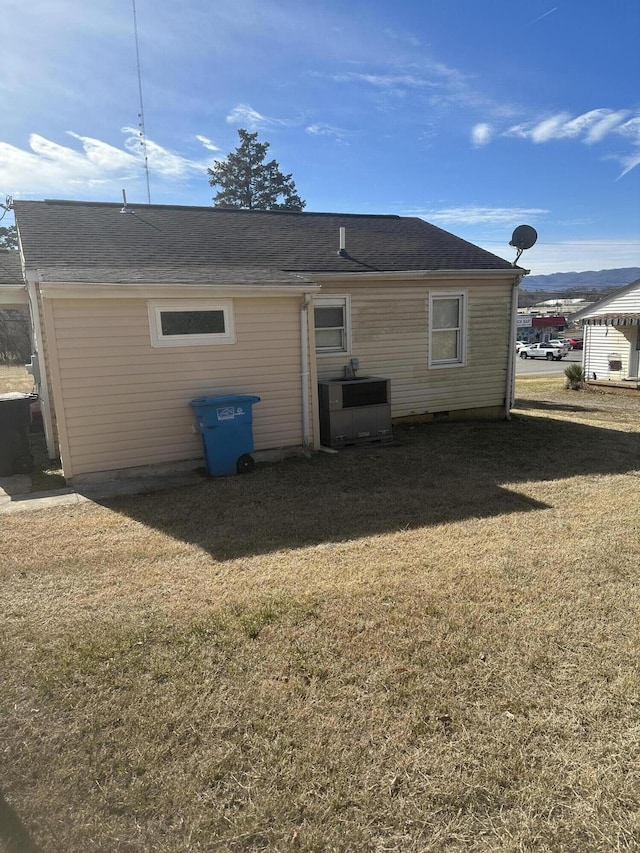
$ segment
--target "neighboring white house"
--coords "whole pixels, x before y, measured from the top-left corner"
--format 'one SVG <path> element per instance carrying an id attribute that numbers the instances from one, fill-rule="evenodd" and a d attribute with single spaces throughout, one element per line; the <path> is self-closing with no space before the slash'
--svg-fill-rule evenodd
<path id="1" fill-rule="evenodd" d="M 584 329 L 583 365 L 587 379 L 593 381 L 607 381 L 628 383 L 637 387 L 640 383 L 640 278 L 575 315 L 572 320 L 583 323 Z"/>
<path id="2" fill-rule="evenodd" d="M 339 375 L 357 359 L 359 373 L 390 379 L 392 418 L 507 417 L 513 398 L 515 321 L 518 285 L 526 271 L 418 218 L 148 205 L 131 206 L 65 201 L 15 201 L 15 213 L 40 373 L 40 392 L 49 453 L 61 456 L 65 477 L 75 480 L 139 466 L 168 465 L 201 458 L 200 438 L 194 432 L 189 400 L 205 395 L 229 393 L 257 394 L 253 425 L 256 451 L 320 446 L 318 381 Z"/>

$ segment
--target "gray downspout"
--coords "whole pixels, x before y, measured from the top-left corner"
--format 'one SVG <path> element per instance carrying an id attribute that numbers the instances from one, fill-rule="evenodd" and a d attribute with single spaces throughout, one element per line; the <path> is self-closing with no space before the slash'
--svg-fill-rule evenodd
<path id="1" fill-rule="evenodd" d="M 300 324 L 301 322 L 301 381 L 302 403 L 302 422 L 303 444 L 305 448 L 310 446 L 309 413 L 310 408 L 309 393 L 309 380 L 310 376 L 309 369 L 308 335 L 308 307 L 311 301 L 310 294 L 306 293 L 304 297 L 301 309 Z"/>
<path id="2" fill-rule="evenodd" d="M 509 338 L 509 349 L 507 367 L 506 389 L 505 396 L 505 419 L 510 420 L 511 416 L 510 412 L 515 400 L 515 360 L 516 356 L 515 349 L 517 309 L 519 286 L 523 276 L 519 275 L 515 280 L 512 287 L 511 310 L 511 318 Z"/>
<path id="3" fill-rule="evenodd" d="M 35 353 L 38 359 L 39 371 L 38 393 L 40 398 L 46 444 L 49 458 L 54 460 L 57 455 L 53 433 L 53 429 L 49 389 L 47 379 L 47 366 L 45 362 L 41 321 L 36 284 L 33 280 L 26 278 L 33 329 L 33 335 L 35 347 Z"/>

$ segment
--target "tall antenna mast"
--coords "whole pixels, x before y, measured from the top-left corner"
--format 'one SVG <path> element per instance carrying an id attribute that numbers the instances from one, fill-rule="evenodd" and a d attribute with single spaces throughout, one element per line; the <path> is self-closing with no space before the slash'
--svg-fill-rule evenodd
<path id="1" fill-rule="evenodd" d="M 138 80 L 140 111 L 138 115 L 139 119 L 138 125 L 140 129 L 141 144 L 143 151 L 148 203 L 151 204 L 149 169 L 148 162 L 146 136 L 144 116 L 141 70 L 139 48 L 136 8 L 135 0 L 132 0 L 133 17 L 136 53 L 137 74 Z"/>

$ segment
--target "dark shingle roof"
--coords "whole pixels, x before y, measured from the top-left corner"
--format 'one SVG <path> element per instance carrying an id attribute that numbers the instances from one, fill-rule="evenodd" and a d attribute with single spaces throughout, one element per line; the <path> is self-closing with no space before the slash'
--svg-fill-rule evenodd
<path id="1" fill-rule="evenodd" d="M 13 250 L 3 250 L 0 250 L 0 285 L 7 285 L 24 286 L 24 280 L 22 274 L 20 252 Z"/>
<path id="2" fill-rule="evenodd" d="M 54 201 L 15 201 L 15 215 L 27 268 L 79 267 L 94 275 L 84 281 L 109 281 L 103 275 L 135 269 L 182 270 L 181 281 L 198 277 L 195 268 L 234 269 L 259 268 L 299 273 L 440 270 L 490 270 L 512 269 L 511 263 L 418 218 L 383 215 L 284 212 L 156 205 L 130 205 L 134 214 L 121 213 L 121 204 Z M 346 257 L 338 255 L 340 226 L 346 229 Z"/>

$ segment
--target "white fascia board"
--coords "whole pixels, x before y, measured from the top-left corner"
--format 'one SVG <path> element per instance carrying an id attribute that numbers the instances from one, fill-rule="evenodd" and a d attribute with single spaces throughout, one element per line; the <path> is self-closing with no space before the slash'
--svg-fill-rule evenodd
<path id="1" fill-rule="evenodd" d="M 308 277 L 320 283 L 325 282 L 338 282 L 343 283 L 351 281 L 420 281 L 424 280 L 441 281 L 467 279 L 480 281 L 498 278 L 510 280 L 519 283 L 530 271 L 519 268 L 512 269 L 474 270 L 428 270 L 363 272 L 343 273 L 305 273 Z"/>
<path id="2" fill-rule="evenodd" d="M 230 298 L 294 296 L 317 293 L 321 286 L 312 283 L 301 285 L 241 285 L 181 284 L 171 283 L 162 285 L 61 283 L 41 282 L 39 285 L 42 296 L 49 299 L 126 298 L 147 299 L 170 298 L 174 299 L 211 298 L 225 297 Z"/>

